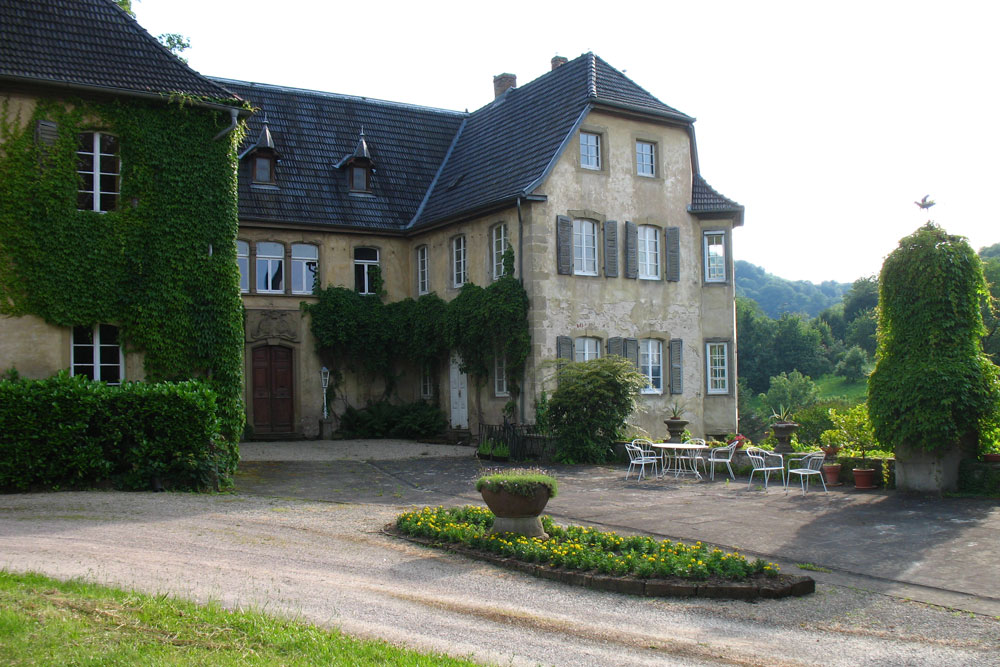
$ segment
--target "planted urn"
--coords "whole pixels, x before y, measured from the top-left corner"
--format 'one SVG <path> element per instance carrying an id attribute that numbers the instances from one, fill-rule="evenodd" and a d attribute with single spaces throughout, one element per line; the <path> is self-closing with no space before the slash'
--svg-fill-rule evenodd
<path id="1" fill-rule="evenodd" d="M 490 533 L 512 532 L 531 537 L 548 538 L 542 527 L 540 516 L 550 498 L 555 497 L 558 487 L 556 480 L 539 469 L 516 468 L 489 473 L 477 479 L 476 488 L 481 494 L 484 501 L 496 517 Z"/>

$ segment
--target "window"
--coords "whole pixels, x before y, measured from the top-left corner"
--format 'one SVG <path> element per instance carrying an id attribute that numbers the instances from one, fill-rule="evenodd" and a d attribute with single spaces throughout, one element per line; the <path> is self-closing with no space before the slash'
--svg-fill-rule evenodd
<path id="1" fill-rule="evenodd" d="M 638 227 L 638 274 L 640 279 L 660 279 L 659 229 L 653 226 L 643 225 Z"/>
<path id="2" fill-rule="evenodd" d="M 575 355 L 574 360 L 578 362 L 587 361 L 599 358 L 601 345 L 600 339 L 592 337 L 577 337 L 574 342 L 575 348 Z"/>
<path id="3" fill-rule="evenodd" d="M 721 231 L 711 231 L 704 234 L 704 246 L 705 278 L 706 282 L 726 282 L 725 236 L 725 232 Z"/>
<path id="4" fill-rule="evenodd" d="M 315 285 L 318 265 L 318 247 L 310 244 L 292 244 L 292 256 L 291 265 L 292 269 L 291 288 L 292 293 L 301 294 L 311 294 Z"/>
<path id="5" fill-rule="evenodd" d="M 502 353 L 495 356 L 494 377 L 494 382 L 495 396 L 500 397 L 508 396 L 505 362 L 505 357 Z"/>
<path id="6" fill-rule="evenodd" d="M 94 327 L 77 326 L 73 328 L 71 355 L 71 375 L 84 375 L 90 379 L 106 382 L 110 384 L 120 384 L 123 378 L 123 356 L 120 345 L 118 328 L 111 325 L 101 324 Z"/>
<path id="7" fill-rule="evenodd" d="M 240 288 L 241 292 L 249 292 L 249 257 L 250 253 L 249 248 L 249 243 L 245 241 L 237 240 L 237 260 L 240 276 Z"/>
<path id="8" fill-rule="evenodd" d="M 370 168 L 366 165 L 359 166 L 355 164 L 349 168 L 350 182 L 350 190 L 356 192 L 370 192 Z"/>
<path id="9" fill-rule="evenodd" d="M 492 276 L 495 281 L 504 275 L 503 259 L 503 255 L 509 245 L 509 241 L 507 233 L 507 227 L 505 223 L 501 223 L 494 226 L 491 231 L 493 270 Z"/>
<path id="10" fill-rule="evenodd" d="M 372 248 L 355 248 L 354 253 L 355 275 L 355 288 L 358 293 L 363 294 L 375 294 L 375 275 L 379 268 L 379 253 L 378 249 Z"/>
<path id="11" fill-rule="evenodd" d="M 427 246 L 420 246 L 417 250 L 417 284 L 418 294 L 422 295 L 429 293 L 429 251 Z"/>
<path id="12" fill-rule="evenodd" d="M 258 242 L 256 249 L 256 291 L 260 293 L 280 293 L 284 292 L 283 273 L 284 246 L 280 243 L 270 242 Z"/>
<path id="13" fill-rule="evenodd" d="M 467 280 L 466 245 L 466 240 L 464 236 L 458 236 L 453 239 L 452 244 L 453 272 L 453 286 L 457 288 L 465 284 Z"/>
<path id="14" fill-rule="evenodd" d="M 430 365 L 424 365 L 422 369 L 421 378 L 421 398 L 430 399 L 433 397 L 433 377 Z"/>
<path id="15" fill-rule="evenodd" d="M 574 267 L 574 274 L 585 275 L 597 275 L 597 252 L 596 248 L 597 232 L 597 227 L 595 222 L 583 219 L 575 219 L 573 223 Z"/>
<path id="16" fill-rule="evenodd" d="M 597 170 L 601 170 L 601 135 L 587 132 L 580 132 L 580 166 L 586 169 Z"/>
<path id="17" fill-rule="evenodd" d="M 658 394 L 662 393 L 662 341 L 655 339 L 642 339 L 639 346 L 640 350 L 639 357 L 639 371 L 647 378 L 649 385 L 641 391 L 644 393 L 653 393 Z"/>
<path id="18" fill-rule="evenodd" d="M 655 143 L 644 141 L 636 141 L 636 164 L 637 174 L 641 176 L 651 177 L 655 177 Z"/>
<path id="19" fill-rule="evenodd" d="M 711 342 L 706 344 L 706 356 L 709 394 L 729 394 L 728 375 L 728 344 L 724 342 Z"/>
<path id="20" fill-rule="evenodd" d="M 100 132 L 78 134 L 77 169 L 79 177 L 79 185 L 77 206 L 78 210 L 86 210 L 103 212 L 116 210 L 119 191 L 119 147 L 117 137 Z"/>
<path id="21" fill-rule="evenodd" d="M 253 183 L 264 184 L 273 184 L 276 182 L 274 170 L 275 159 L 273 155 L 258 155 L 253 158 Z"/>

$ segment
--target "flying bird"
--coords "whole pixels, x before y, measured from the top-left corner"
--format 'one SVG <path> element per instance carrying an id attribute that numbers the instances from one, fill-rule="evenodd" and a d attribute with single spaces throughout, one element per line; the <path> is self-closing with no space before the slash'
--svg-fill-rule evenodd
<path id="1" fill-rule="evenodd" d="M 922 200 L 913 202 L 920 208 L 925 210 L 935 205 L 936 202 L 932 200 L 929 200 L 929 195 L 925 195 Z"/>

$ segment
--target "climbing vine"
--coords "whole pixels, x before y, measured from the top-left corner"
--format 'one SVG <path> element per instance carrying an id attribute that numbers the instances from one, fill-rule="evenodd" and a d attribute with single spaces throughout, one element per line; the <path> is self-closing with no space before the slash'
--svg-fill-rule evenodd
<path id="1" fill-rule="evenodd" d="M 380 375 L 385 378 L 387 396 L 395 385 L 394 371 L 399 363 L 408 361 L 421 365 L 442 361 L 452 349 L 462 357 L 462 369 L 481 385 L 489 375 L 496 354 L 505 354 L 508 388 L 515 399 L 519 392 L 519 382 L 528 353 L 530 341 L 527 318 L 528 300 L 523 287 L 513 275 L 514 255 L 510 248 L 504 254 L 505 275 L 486 288 L 467 282 L 457 297 L 448 303 L 435 294 L 384 304 L 380 289 L 373 295 L 363 295 L 343 286 L 332 286 L 317 290 L 318 302 L 302 306 L 311 317 L 311 330 L 317 342 L 317 352 L 323 360 L 339 377 L 343 370 L 362 371 Z"/>
<path id="2" fill-rule="evenodd" d="M 242 126 L 217 141 L 213 138 L 229 124 L 228 114 L 193 107 L 184 100 L 162 102 L 119 99 L 109 102 L 40 100 L 28 120 L 10 116 L 9 100 L 4 104 L 0 138 L 0 181 L 5 185 L 0 204 L 0 313 L 10 315 L 34 314 L 54 325 L 69 327 L 103 322 L 117 324 L 127 349 L 143 352 L 147 380 L 207 379 L 219 396 L 223 433 L 231 445 L 231 465 L 237 461 L 235 444 L 242 432 L 242 310 L 234 245 L 238 226 L 235 151 L 243 131 Z M 77 210 L 78 175 L 76 171 L 78 132 L 101 131 L 118 136 L 120 148 L 120 192 L 117 209 L 106 213 Z M 37 120 L 55 121 L 59 132 L 51 146 L 34 139 Z"/>

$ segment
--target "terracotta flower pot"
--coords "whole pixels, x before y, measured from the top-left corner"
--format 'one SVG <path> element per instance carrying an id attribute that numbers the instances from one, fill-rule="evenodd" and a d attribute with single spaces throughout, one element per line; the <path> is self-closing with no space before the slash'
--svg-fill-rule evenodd
<path id="1" fill-rule="evenodd" d="M 826 486 L 838 486 L 843 484 L 840 480 L 841 464 L 837 463 L 831 463 L 822 465 L 821 469 Z"/>
<path id="2" fill-rule="evenodd" d="M 855 488 L 864 490 L 875 489 L 875 469 L 853 469 Z"/>

